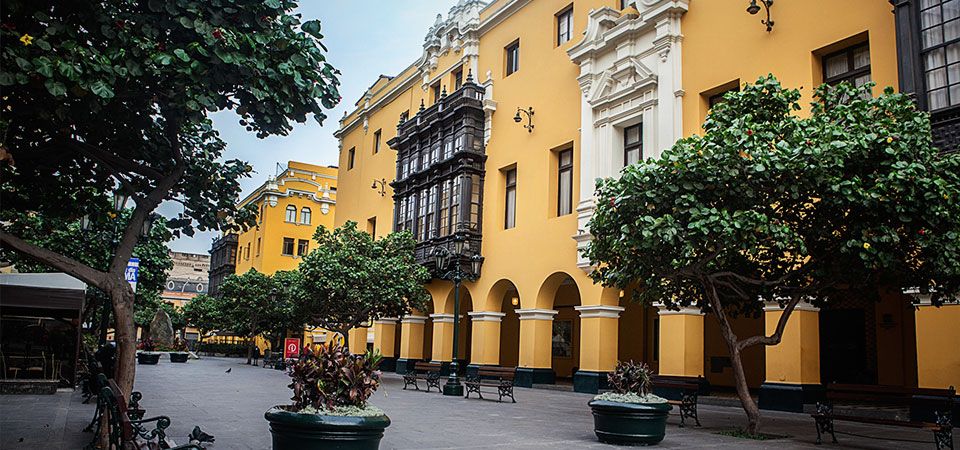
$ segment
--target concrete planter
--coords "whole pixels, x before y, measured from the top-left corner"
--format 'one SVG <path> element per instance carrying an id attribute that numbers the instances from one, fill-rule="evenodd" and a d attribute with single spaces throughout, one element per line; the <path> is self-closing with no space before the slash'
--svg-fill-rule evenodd
<path id="1" fill-rule="evenodd" d="M 643 404 L 625 403 L 597 400 L 592 400 L 588 404 L 591 408 L 594 416 L 595 432 L 600 441 L 611 444 L 620 445 L 654 445 L 664 440 L 667 417 L 672 406 L 666 403 L 653 403 Z"/>
<path id="2" fill-rule="evenodd" d="M 264 416 L 270 424 L 273 450 L 320 450 L 327 449 L 350 450 L 378 450 L 384 430 L 391 422 L 387 415 L 368 417 L 333 416 L 314 414 L 304 414 L 288 411 L 286 406 L 276 406 L 266 412 Z"/>
<path id="3" fill-rule="evenodd" d="M 139 364 L 150 365 L 154 365 L 158 364 L 161 354 L 162 353 L 150 352 L 141 352 L 137 354 L 137 360 Z"/>
<path id="4" fill-rule="evenodd" d="M 186 352 L 170 352 L 169 355 L 171 363 L 186 363 L 190 354 Z"/>

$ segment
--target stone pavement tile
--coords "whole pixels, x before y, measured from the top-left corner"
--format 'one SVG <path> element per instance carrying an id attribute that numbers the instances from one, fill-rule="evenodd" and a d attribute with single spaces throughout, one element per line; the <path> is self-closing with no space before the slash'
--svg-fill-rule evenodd
<path id="1" fill-rule="evenodd" d="M 444 397 L 437 392 L 403 391 L 401 378 L 395 374 L 384 374 L 383 386 L 370 401 L 385 410 L 392 420 L 381 445 L 382 449 L 545 449 L 553 450 L 618 448 L 598 442 L 593 432 L 592 416 L 586 404 L 592 396 L 562 391 L 516 388 L 517 404 L 483 400 Z M 185 443 L 187 435 L 196 424 L 217 438 L 211 449 L 270 449 L 271 437 L 263 413 L 272 406 L 289 403 L 288 377 L 282 371 L 246 366 L 241 359 L 205 358 L 182 365 L 163 361 L 155 366 L 138 366 L 136 389 L 142 392 L 147 416 L 166 415 L 173 419 L 168 433 L 177 443 Z M 882 437 L 876 440 L 838 434 L 841 445 L 813 446 L 816 434 L 810 415 L 773 412 L 763 412 L 763 431 L 790 437 L 771 441 L 754 441 L 718 435 L 719 431 L 740 427 L 745 419 L 740 408 L 703 405 L 699 408 L 703 428 L 678 428 L 679 418 L 675 415 L 669 419 L 666 438 L 659 447 L 667 449 L 687 448 L 754 449 L 814 449 L 829 450 L 839 448 L 882 449 L 933 449 L 932 433 L 900 428 L 880 428 L 870 425 L 838 423 L 838 430 L 858 434 Z M 80 393 L 49 396 L 0 396 L 0 449 L 77 449 L 87 443 L 92 435 L 80 432 L 92 416 L 95 404 L 82 405 Z M 896 442 L 890 438 L 919 440 L 923 442 Z"/>

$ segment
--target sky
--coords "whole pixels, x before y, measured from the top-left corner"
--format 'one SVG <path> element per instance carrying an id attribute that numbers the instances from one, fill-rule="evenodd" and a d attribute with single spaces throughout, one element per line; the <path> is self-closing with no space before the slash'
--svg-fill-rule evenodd
<path id="1" fill-rule="evenodd" d="M 301 0 L 298 12 L 302 14 L 302 21 L 317 19 L 321 21 L 324 44 L 328 50 L 327 58 L 340 72 L 340 92 L 343 100 L 336 108 L 327 111 L 327 118 L 321 126 L 311 119 L 303 124 L 294 124 L 295 128 L 289 135 L 259 139 L 239 126 L 237 116 L 228 111 L 215 114 L 212 119 L 228 146 L 223 159 L 239 159 L 250 163 L 255 171 L 252 177 L 242 180 L 242 198 L 261 185 L 269 175 L 274 175 L 277 163 L 284 165 L 290 160 L 323 165 L 336 165 L 338 161 L 338 141 L 333 135 L 345 110 L 352 110 L 354 104 L 380 74 L 394 76 L 421 56 L 424 37 L 440 12 L 445 16 L 457 0 L 383 0 L 368 2 L 352 0 Z M 193 238 L 184 237 L 172 241 L 168 246 L 175 251 L 206 254 L 217 232 L 197 232 Z M 168 218 L 174 217 L 183 209 L 179 204 L 168 202 L 160 207 L 158 212 Z"/>

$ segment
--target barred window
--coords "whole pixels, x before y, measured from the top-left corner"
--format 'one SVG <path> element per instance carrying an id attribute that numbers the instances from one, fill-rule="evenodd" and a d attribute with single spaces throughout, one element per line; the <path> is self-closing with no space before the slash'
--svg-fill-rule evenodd
<path id="1" fill-rule="evenodd" d="M 920 0 L 920 16 L 923 66 L 924 70 L 924 82 L 929 111 L 937 110 L 960 104 L 960 0 Z"/>

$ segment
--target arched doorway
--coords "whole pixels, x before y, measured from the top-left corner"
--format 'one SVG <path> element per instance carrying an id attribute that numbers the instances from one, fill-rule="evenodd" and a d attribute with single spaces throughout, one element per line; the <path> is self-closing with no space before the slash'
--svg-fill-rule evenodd
<path id="1" fill-rule="evenodd" d="M 459 294 L 460 303 L 459 308 L 459 338 L 456 348 L 456 355 L 460 368 L 461 376 L 470 360 L 472 336 L 469 312 L 473 311 L 471 294 L 465 286 L 461 286 Z M 454 310 L 455 292 L 452 288 L 448 294 L 442 314 L 434 314 L 433 325 L 438 328 L 441 321 L 449 321 L 450 328 L 445 333 L 437 333 L 435 328 L 433 339 L 447 339 L 452 340 L 454 330 L 452 325 Z M 445 355 L 436 355 L 436 349 L 445 347 L 444 343 L 434 343 L 434 357 L 443 361 Z M 443 368 L 443 373 L 447 374 L 447 367 Z"/>
<path id="2" fill-rule="evenodd" d="M 427 304 L 425 311 L 419 312 L 414 312 L 418 315 L 426 318 L 423 328 L 422 360 L 426 361 L 432 361 L 433 331 L 433 325 L 429 318 L 434 311 L 432 298 Z"/>
<path id="3" fill-rule="evenodd" d="M 504 314 L 500 321 L 499 352 L 499 366 L 506 367 L 517 367 L 519 363 L 520 331 L 520 321 L 516 310 L 520 308 L 520 297 L 518 289 L 511 281 L 505 279 L 497 282 L 491 289 L 487 305 L 499 305 L 500 312 Z"/>
<path id="4" fill-rule="evenodd" d="M 552 323 L 552 330 L 550 335 L 551 365 L 558 383 L 572 384 L 573 378 L 580 365 L 580 321 L 579 312 L 574 308 L 581 305 L 580 291 L 575 281 L 568 274 L 560 272 L 552 275 L 545 280 L 538 295 L 537 303 L 557 312 Z"/>

